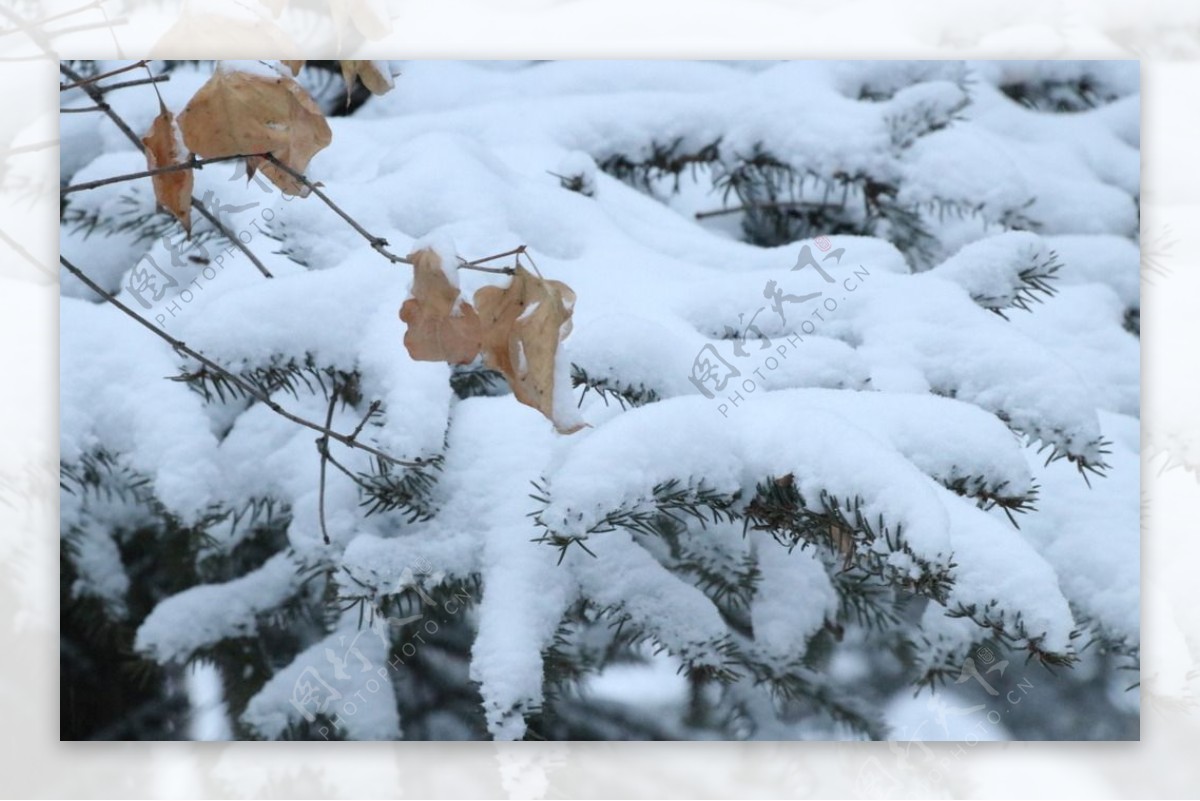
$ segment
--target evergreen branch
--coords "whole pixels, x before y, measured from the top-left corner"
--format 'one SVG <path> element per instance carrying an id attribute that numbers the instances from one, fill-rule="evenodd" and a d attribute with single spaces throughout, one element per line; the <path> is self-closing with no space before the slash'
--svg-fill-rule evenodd
<path id="1" fill-rule="evenodd" d="M 1077 654 L 1070 650 L 1063 652 L 1048 651 L 1043 646 L 1045 634 L 1033 635 L 1026 628 L 1021 611 L 1011 615 L 1000 609 L 997 599 L 983 605 L 959 603 L 947 609 L 947 616 L 953 618 L 968 618 L 978 626 L 990 632 L 990 636 L 1008 648 L 1026 650 L 1029 659 L 1037 658 L 1043 665 L 1050 667 L 1071 667 L 1080 660 Z M 1072 639 L 1078 638 L 1080 632 L 1076 631 L 1071 634 Z"/>
<path id="2" fill-rule="evenodd" d="M 195 370 L 183 372 L 169 380 L 186 383 L 190 388 L 203 396 L 205 402 L 212 402 L 214 397 L 222 403 L 232 400 L 256 398 L 245 390 L 245 385 L 254 386 L 263 396 L 282 391 L 299 400 L 301 384 L 310 395 L 320 393 L 323 398 L 328 398 L 331 391 L 339 394 L 346 403 L 355 404 L 360 398 L 361 375 L 357 370 L 345 371 L 332 366 L 318 366 L 312 353 L 306 353 L 302 362 L 290 357 L 286 361 L 275 355 L 264 365 L 247 367 L 235 373 L 242 383 L 231 382 L 226 373 L 215 372 L 203 366 Z"/>
<path id="3" fill-rule="evenodd" d="M 779 670 L 763 664 L 748 664 L 756 684 L 766 685 L 776 697 L 786 702 L 803 702 L 826 714 L 836 722 L 841 723 L 873 740 L 887 740 L 888 728 L 881 719 L 864 709 L 860 701 L 836 693 L 824 679 L 807 668 L 793 667 L 786 670 Z"/>
<path id="4" fill-rule="evenodd" d="M 1003 511 L 1015 528 L 1020 528 L 1013 513 L 1025 514 L 1036 510 L 1036 503 L 1040 489 L 1035 483 L 1023 494 L 1012 494 L 1003 492 L 1010 482 L 1005 481 L 997 483 L 991 482 L 981 476 L 957 477 L 951 480 L 942 480 L 942 485 L 959 495 L 975 499 L 979 508 L 986 511 L 998 507 Z"/>
<path id="5" fill-rule="evenodd" d="M 713 165 L 719 158 L 720 137 L 692 152 L 679 153 L 683 141 L 681 136 L 668 145 L 652 141 L 649 146 L 650 153 L 644 158 L 635 161 L 623 154 L 615 154 L 599 161 L 597 166 L 605 172 L 630 185 L 648 192 L 656 180 L 669 176 L 674 179 L 674 191 L 679 191 L 679 179 L 684 171 L 691 170 L 694 178 L 697 167 Z"/>
<path id="6" fill-rule="evenodd" d="M 925 215 L 986 216 L 1008 230 L 1036 230 L 1038 224 L 1022 214 L 1023 207 L 985 215 L 985 204 L 959 199 L 937 197 L 913 202 L 899 202 L 899 188 L 890 182 L 862 173 L 849 174 L 841 171 L 828 175 L 790 164 L 757 142 L 748 153 L 722 153 L 720 138 L 691 152 L 681 152 L 682 138 L 667 144 L 650 142 L 647 156 L 636 158 L 617 153 L 599 161 L 599 168 L 634 187 L 651 194 L 656 181 L 673 176 L 675 193 L 679 191 L 679 177 L 690 169 L 694 179 L 699 168 L 709 171 L 713 190 L 720 195 L 725 207 L 695 213 L 696 220 L 737 213 L 743 215 L 742 227 L 745 240 L 761 246 L 777 246 L 818 235 L 842 234 L 885 237 L 904 252 L 917 270 L 936 263 L 938 242 L 925 220 Z M 944 111 L 923 107 L 888 120 L 898 147 L 954 122 L 969 98 L 965 97 L 959 107 Z"/>
<path id="7" fill-rule="evenodd" d="M 695 642 L 674 648 L 666 645 L 652 629 L 653 621 L 638 623 L 620 601 L 601 609 L 596 620 L 606 622 L 613 638 L 610 646 L 630 651 L 637 649 L 647 650 L 654 655 L 669 653 L 681 662 L 680 672 L 685 673 L 693 680 L 714 681 L 724 684 L 732 683 L 743 676 L 735 668 L 744 661 L 732 637 L 727 634 L 702 642 Z"/>
<path id="8" fill-rule="evenodd" d="M 1008 308 L 1017 308 L 1027 312 L 1032 312 L 1031 303 L 1043 303 L 1045 299 L 1054 296 L 1058 292 L 1052 283 L 1060 278 L 1057 274 L 1062 266 L 1055 251 L 1049 251 L 1045 258 L 1038 260 L 1035 254 L 1031 254 L 1031 264 L 1021 269 L 1014 277 L 1014 285 L 1010 291 L 1000 296 L 973 294 L 972 299 L 979 305 L 1007 319 L 1004 310 Z"/>
<path id="9" fill-rule="evenodd" d="M 1015 102 L 1031 110 L 1065 113 L 1084 111 L 1112 102 L 1121 96 L 1112 89 L 1106 90 L 1088 74 L 1075 79 L 1044 79 L 1040 81 L 1015 81 L 1000 86 L 1000 91 Z"/>
<path id="10" fill-rule="evenodd" d="M 501 373 L 497 371 L 477 366 L 460 367 L 456 366 L 451 370 L 450 381 L 451 387 L 458 397 L 462 399 L 471 397 L 490 396 L 496 395 L 506 391 L 508 386 Z"/>
<path id="11" fill-rule="evenodd" d="M 225 380 L 262 403 L 277 414 L 292 422 L 323 434 L 327 434 L 330 438 L 347 446 L 365 451 L 392 464 L 409 467 L 421 467 L 425 462 L 399 460 L 371 446 L 360 443 L 343 434 L 338 433 L 286 410 L 268 395 L 212 360 L 156 327 L 93 281 L 77 267 L 64 257 L 60 256 L 60 262 L 66 269 L 98 295 L 171 346 L 176 352 L 194 359 L 213 372 L 221 374 Z"/>
<path id="12" fill-rule="evenodd" d="M 416 572 L 412 573 L 413 584 L 381 590 L 378 577 L 374 574 L 368 578 L 356 576 L 343 565 L 342 570 L 346 577 L 357 589 L 339 592 L 336 601 L 344 610 L 359 608 L 361 613 L 359 627 L 375 624 L 375 617 L 407 619 L 404 625 L 415 625 L 423 608 L 428 612 L 428 607 L 443 608 L 450 602 L 463 609 L 476 605 L 482 594 L 482 578 L 477 574 L 449 579 L 442 573 Z"/>
<path id="13" fill-rule="evenodd" d="M 908 149 L 921 138 L 965 119 L 962 113 L 970 103 L 970 96 L 965 94 L 950 108 L 944 109 L 934 102 L 922 102 L 899 114 L 886 116 L 883 121 L 887 128 L 893 149 L 899 151 Z"/>
<path id="14" fill-rule="evenodd" d="M 965 663 L 964 653 L 972 654 L 985 649 L 995 653 L 1000 653 L 1008 649 L 1002 641 L 993 637 L 991 630 L 979 629 L 977 638 L 966 644 L 965 651 L 961 643 L 947 649 L 943 643 L 923 635 L 918 650 L 922 657 L 918 662 L 920 673 L 913 682 L 913 686 L 919 690 L 926 687 L 934 689 L 962 676 Z"/>
<path id="15" fill-rule="evenodd" d="M 1012 305 L 1025 311 L 1031 311 L 1029 303 L 1043 303 L 1044 299 L 1056 295 L 1058 290 L 1051 283 L 1058 279 L 1057 272 L 1063 267 L 1055 251 L 1051 250 L 1044 260 L 1022 270 L 1018 274 L 1019 285 Z"/>
<path id="16" fill-rule="evenodd" d="M 795 487 L 794 479 L 790 475 L 760 483 L 744 514 L 744 528 L 767 531 L 779 542 L 790 547 L 810 545 L 828 550 L 842 559 L 842 570 L 875 577 L 894 587 L 941 601 L 945 599 L 953 583 L 951 576 L 953 564 L 939 566 L 916 554 L 904 540 L 901 525 L 890 529 L 881 518 L 872 522 L 863 514 L 861 498 L 840 499 L 822 490 L 814 505 L 808 502 Z M 916 568 L 917 575 L 913 578 L 908 567 L 897 565 L 891 556 L 900 553 Z"/>
<path id="17" fill-rule="evenodd" d="M 60 487 L 66 492 L 84 497 L 89 493 L 94 493 L 108 501 L 119 498 L 123 501 L 131 501 L 156 511 L 162 511 L 150 487 L 151 481 L 149 477 L 136 471 L 119 459 L 117 455 L 101 447 L 80 454 L 77 462 L 60 464 Z"/>
<path id="18" fill-rule="evenodd" d="M 549 503 L 548 487 L 533 481 L 538 494 L 529 496 L 542 504 L 543 509 L 529 513 L 537 527 L 544 529 L 544 533 L 532 541 L 551 544 L 560 549 L 560 563 L 570 545 L 578 545 L 591 555 L 596 556 L 586 547 L 585 540 L 592 535 L 606 533 L 621 529 L 650 536 L 659 536 L 662 516 L 682 526 L 689 517 L 697 521 L 703 529 L 706 525 L 735 520 L 738 515 L 734 510 L 739 497 L 739 493 L 725 494 L 704 486 L 703 480 L 694 486 L 684 484 L 677 479 L 672 479 L 655 484 L 649 498 L 610 511 L 581 534 L 569 534 L 554 530 L 543 518 L 544 507 Z"/>
<path id="19" fill-rule="evenodd" d="M 695 586 L 706 594 L 711 601 L 726 613 L 744 612 L 748 610 L 755 594 L 760 577 L 760 572 L 754 557 L 748 553 L 732 564 L 715 563 L 704 555 L 680 545 L 671 567 L 676 571 L 693 576 Z"/>
<path id="20" fill-rule="evenodd" d="M 1036 232 L 1042 228 L 1042 224 L 1028 216 L 1024 212 L 1035 204 L 1036 198 L 1031 197 L 1019 206 L 1003 209 L 994 221 L 1008 231 L 1019 230 Z"/>
<path id="21" fill-rule="evenodd" d="M 1091 487 L 1089 473 L 1104 478 L 1109 467 L 1103 458 L 1111 453 L 1111 443 L 1102 437 L 1086 443 L 1081 451 L 1070 451 L 1071 439 L 1063 430 L 1056 428 L 1046 431 L 1038 428 L 1022 432 L 1042 443 L 1037 452 L 1050 451 L 1043 466 L 1046 466 L 1063 459 L 1074 465 L 1089 487 Z M 1002 415 L 1003 420 L 1016 430 L 1022 430 L 1015 427 Z"/>
<path id="22" fill-rule="evenodd" d="M 191 200 L 193 208 L 250 260 L 259 271 L 267 278 L 274 277 L 256 255 L 219 219 L 207 208 L 201 200 L 193 196 Z M 96 106 L 103 111 L 140 152 L 145 153 L 146 148 L 141 139 L 115 111 L 106 103 L 103 93 L 90 83 L 80 83 L 80 88 L 91 97 Z M 61 61 L 59 66 L 62 73 L 77 82 L 84 80 L 80 74 Z"/>
<path id="23" fill-rule="evenodd" d="M 348 474 L 362 490 L 365 496 L 360 505 L 366 508 L 367 515 L 400 510 L 406 515 L 409 523 L 431 519 L 434 513 L 430 496 L 437 479 L 435 474 L 441 470 L 444 458 L 440 455 L 424 460 L 421 466 L 406 469 L 399 475 L 393 472 L 387 463 L 377 461 L 373 473 Z"/>
<path id="24" fill-rule="evenodd" d="M 868 629 L 887 630 L 899 626 L 902 621 L 901 615 L 905 601 L 891 586 L 879 582 L 870 576 L 842 571 L 831 571 L 830 578 L 837 592 L 839 605 L 837 619 L 839 624 L 852 623 Z M 843 632 L 839 625 L 834 628 L 834 634 L 840 639 Z"/>
<path id="25" fill-rule="evenodd" d="M 100 210 L 68 205 L 62 213 L 61 220 L 64 226 L 71 225 L 75 231 L 85 231 L 86 238 L 103 226 L 105 235 L 126 232 L 136 233 L 136 242 L 161 238 L 165 241 L 177 223 L 173 216 L 160 214 L 155 207 L 146 213 L 136 199 L 128 195 L 124 195 L 119 199 L 122 207 L 113 215 L 114 221 L 110 224 L 107 219 L 102 219 Z M 200 246 L 221 235 L 219 231 L 211 229 L 201 229 L 194 232 L 190 240 L 193 245 Z"/>
<path id="26" fill-rule="evenodd" d="M 583 368 L 572 362 L 571 369 L 571 379 L 573 388 L 584 387 L 577 405 L 581 406 L 589 391 L 593 392 L 601 398 L 607 407 L 610 398 L 618 403 L 624 411 L 627 407 L 635 407 L 657 402 L 660 398 L 657 392 L 640 384 L 636 387 L 623 386 L 609 378 L 594 378 Z"/>

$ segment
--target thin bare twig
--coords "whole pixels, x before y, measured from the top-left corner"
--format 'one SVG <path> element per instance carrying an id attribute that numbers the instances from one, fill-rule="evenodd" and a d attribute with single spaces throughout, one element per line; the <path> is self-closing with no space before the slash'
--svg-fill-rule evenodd
<path id="1" fill-rule="evenodd" d="M 256 386 L 158 328 L 97 284 L 75 265 L 60 255 L 60 263 L 73 275 L 103 299 L 169 344 L 176 352 L 196 360 L 209 369 L 220 374 L 247 395 L 256 399 L 277 414 L 297 424 L 318 432 L 339 443 L 365 451 L 389 463 L 405 467 L 420 467 L 426 465 L 422 460 L 410 461 L 398 459 L 374 447 L 361 443 L 347 435 L 331 430 L 329 426 L 322 426 L 286 410 Z"/>
<path id="2" fill-rule="evenodd" d="M 375 399 L 370 405 L 366 414 L 349 436 L 350 441 L 355 440 L 370 419 L 378 412 L 381 407 L 381 402 Z"/>
<path id="3" fill-rule="evenodd" d="M 110 177 L 68 186 L 60 189 L 60 195 L 97 188 L 101 186 L 148 177 L 160 174 L 191 169 L 199 169 L 208 164 L 228 161 L 247 157 L 241 155 L 203 159 L 193 159 L 181 163 L 143 171 Z"/>
<path id="4" fill-rule="evenodd" d="M 61 108 L 59 112 L 65 114 L 70 113 L 81 113 L 102 111 L 104 110 L 97 106 L 92 106 L 88 107 L 75 107 Z"/>
<path id="5" fill-rule="evenodd" d="M 115 111 L 105 102 L 103 93 L 90 83 L 86 83 L 80 74 L 60 61 L 59 67 L 62 73 L 78 83 L 80 87 L 105 113 L 122 132 L 140 151 L 145 152 L 145 146 L 141 139 Z M 249 259 L 266 278 L 274 278 L 271 273 L 257 256 L 248 248 L 244 242 L 207 209 L 201 200 L 192 196 L 192 207 L 198 212 L 218 231 Z"/>
<path id="6" fill-rule="evenodd" d="M 754 203 L 714 210 L 697 212 L 694 215 L 695 219 L 704 219 L 712 217 L 737 213 L 757 209 L 786 208 L 797 208 L 807 206 L 821 206 L 817 203 L 800 201 L 777 201 L 775 202 L 768 202 Z"/>
<path id="7" fill-rule="evenodd" d="M 153 77 L 120 82 L 96 87 L 99 91 L 107 93 L 108 91 L 140 85 L 153 84 L 167 82 L 171 79 L 169 75 L 151 76 Z"/>
<path id="8" fill-rule="evenodd" d="M 388 243 L 386 239 L 373 235 L 368 231 L 321 190 L 320 186 L 309 179 L 304 175 L 283 162 L 272 154 L 266 154 L 264 158 L 305 186 L 367 241 L 373 249 L 393 263 L 413 264 L 411 260 L 394 253 L 387 248 Z M 459 268 L 484 272 L 511 275 L 515 272 L 512 268 L 490 268 L 478 266 L 478 262 L 484 262 L 507 255 L 525 251 L 525 245 L 514 250 L 481 259 L 474 262 L 460 261 Z"/>
<path id="9" fill-rule="evenodd" d="M 464 266 L 475 266 L 509 256 L 522 254 L 526 253 L 527 248 L 524 244 L 517 247 L 503 252 L 480 258 L 468 262 L 464 262 Z"/>
<path id="10" fill-rule="evenodd" d="M 325 434 L 316 440 L 318 450 L 321 455 L 320 467 L 318 509 L 319 523 L 325 545 L 330 544 L 330 538 L 327 531 L 325 505 L 327 465 L 330 458 L 328 446 L 329 442 L 329 433 Z M 327 433 L 331 429 L 333 416 L 338 398 L 338 392 L 335 387 L 330 393 L 330 399 L 325 422 L 325 428 Z M 354 435 L 350 435 L 352 440 Z"/>
<path id="11" fill-rule="evenodd" d="M 129 71 L 138 69 L 149 63 L 145 59 L 132 64 L 87 78 L 77 77 L 73 78 L 73 82 L 66 84 L 60 84 L 60 91 L 65 91 L 74 88 L 79 88 L 99 80 Z"/>
<path id="12" fill-rule="evenodd" d="M 516 272 L 514 268 L 492 268 L 480 266 L 462 259 L 457 267 L 464 269 L 480 272 L 505 275 L 512 275 Z"/>
<path id="13" fill-rule="evenodd" d="M 386 239 L 372 235 L 322 191 L 318 185 L 299 172 L 283 162 L 272 154 L 268 154 L 264 157 L 274 165 L 284 171 L 307 188 L 345 221 L 371 245 L 371 247 L 393 263 L 413 264 L 410 259 L 396 255 L 387 249 L 388 243 Z"/>
<path id="14" fill-rule="evenodd" d="M 464 269 L 471 269 L 483 272 L 488 272 L 511 275 L 516 271 L 511 268 L 487 268 L 479 266 L 484 263 L 509 256 L 515 256 L 519 259 L 522 254 L 528 257 L 527 248 L 524 244 L 517 247 L 504 252 L 469 261 L 460 258 L 459 268 Z"/>

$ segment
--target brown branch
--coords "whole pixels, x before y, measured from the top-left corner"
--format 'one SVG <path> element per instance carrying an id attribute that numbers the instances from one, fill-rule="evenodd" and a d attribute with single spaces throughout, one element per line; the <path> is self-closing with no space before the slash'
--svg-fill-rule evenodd
<path id="1" fill-rule="evenodd" d="M 62 73 L 78 83 L 80 87 L 141 152 L 145 153 L 145 146 L 141 139 L 115 111 L 105 102 L 103 93 L 90 83 L 86 83 L 80 74 L 60 61 L 59 67 Z M 249 259 L 266 278 L 273 278 L 272 274 L 255 254 L 247 247 L 245 243 L 204 206 L 202 201 L 192 196 L 192 207 L 197 211 L 218 231 Z"/>
<path id="2" fill-rule="evenodd" d="M 509 256 L 517 256 L 519 261 L 520 254 L 528 257 L 527 248 L 524 244 L 504 252 L 481 258 L 470 261 L 466 261 L 460 257 L 459 269 L 468 269 L 485 272 L 510 275 L 514 274 L 515 270 L 511 268 L 490 268 L 479 266 L 484 263 Z"/>
<path id="3" fill-rule="evenodd" d="M 101 111 L 103 110 L 97 106 L 92 106 L 88 107 L 75 107 L 61 108 L 59 112 L 65 114 L 70 113 L 81 113 Z"/>
<path id="4" fill-rule="evenodd" d="M 64 91 L 75 88 L 80 88 L 99 80 L 129 71 L 141 68 L 148 63 L 145 59 L 132 64 L 87 78 L 83 78 L 76 74 L 72 83 L 64 84 L 60 84 L 60 91 Z"/>
<path id="5" fill-rule="evenodd" d="M 321 190 L 320 186 L 309 179 L 304 175 L 283 162 L 272 154 L 266 154 L 264 158 L 305 186 L 367 241 L 373 249 L 393 263 L 413 264 L 410 259 L 395 254 L 387 248 L 388 240 L 373 235 L 368 231 Z M 476 262 L 461 261 L 459 268 L 484 272 L 511 275 L 515 272 L 512 268 L 488 268 L 479 266 Z M 488 261 L 503 256 L 525 251 L 525 245 L 511 251 L 479 260 L 479 262 Z"/>
<path id="6" fill-rule="evenodd" d="M 169 75 L 159 75 L 146 78 L 127 81 L 96 87 L 99 91 L 103 92 L 140 85 L 153 84 L 167 82 L 171 79 Z"/>
<path id="7" fill-rule="evenodd" d="M 360 449 L 390 463 L 405 467 L 421 467 L 426 463 L 421 460 L 407 461 L 398 459 L 374 447 L 358 442 L 352 437 L 332 430 L 328 425 L 324 426 L 301 417 L 283 408 L 268 395 L 251 383 L 161 330 L 97 284 L 66 258 L 60 255 L 60 263 L 73 275 L 103 299 L 169 344 L 176 352 L 196 360 L 209 369 L 220 374 L 247 395 L 256 399 L 277 414 L 297 424 L 318 432 L 333 440 L 352 448 Z"/>
<path id="8" fill-rule="evenodd" d="M 318 450 L 321 455 L 319 483 L 318 516 L 321 531 L 325 545 L 330 544 L 330 538 L 327 531 L 325 506 L 326 488 L 327 465 L 330 458 L 328 449 L 329 439 L 329 434 L 327 433 L 316 440 Z M 338 392 L 335 387 L 330 393 L 330 399 L 325 422 L 325 428 L 328 433 L 332 425 L 332 420 L 338 398 Z"/>
<path id="9" fill-rule="evenodd" d="M 148 177 L 160 174 L 191 169 L 199 169 L 208 164 L 228 161 L 247 157 L 242 155 L 229 156 L 205 159 L 197 159 L 193 158 L 188 161 L 163 167 L 96 180 L 68 186 L 60 189 L 60 195 L 91 189 L 106 185 Z"/>
<path id="10" fill-rule="evenodd" d="M 272 154 L 267 154 L 264 158 L 281 169 L 306 187 L 346 222 L 369 243 L 371 247 L 393 263 L 413 264 L 410 259 L 396 255 L 387 249 L 388 240 L 373 235 L 364 228 L 353 218 L 324 193 L 317 184 L 311 181 L 304 175 L 283 162 Z"/>
<path id="11" fill-rule="evenodd" d="M 524 244 L 510 250 L 473 260 L 468 262 L 464 261 L 463 266 L 474 266 L 509 256 L 524 254 L 527 249 Z"/>
<path id="12" fill-rule="evenodd" d="M 381 404 L 379 400 L 374 400 L 370 405 L 366 414 L 349 436 L 349 440 L 355 440 L 370 419 L 379 411 Z"/>

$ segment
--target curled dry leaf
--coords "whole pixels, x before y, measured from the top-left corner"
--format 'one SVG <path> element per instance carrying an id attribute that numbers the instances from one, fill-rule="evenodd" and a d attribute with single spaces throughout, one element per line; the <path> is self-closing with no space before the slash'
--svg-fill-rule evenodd
<path id="1" fill-rule="evenodd" d="M 424 361 L 444 361 L 451 364 L 466 364 L 474 360 L 479 353 L 481 345 L 481 322 L 475 309 L 461 297 L 458 287 L 451 283 L 443 269 L 441 259 L 435 251 L 427 248 L 410 254 L 414 272 L 411 298 L 405 301 L 399 312 L 400 319 L 409 325 L 403 339 L 405 346 L 412 359 Z"/>
<path id="2" fill-rule="evenodd" d="M 285 76 L 271 77 L 219 69 L 195 95 L 178 118 L 184 142 L 195 154 L 208 158 L 270 153 L 296 172 L 303 173 L 314 154 L 330 144 L 331 132 L 322 113 L 305 90 L 292 79 Z M 249 170 L 260 169 L 265 176 L 287 194 L 305 196 L 310 190 L 284 170 L 260 157 L 246 159 Z"/>
<path id="3" fill-rule="evenodd" d="M 394 87 L 394 81 L 385 61 L 355 60 L 341 60 L 340 64 L 347 89 L 347 105 L 350 101 L 350 95 L 354 89 L 356 79 L 361 80 L 364 86 L 375 95 L 381 95 L 386 93 Z"/>
<path id="4" fill-rule="evenodd" d="M 584 425 L 561 421 L 554 415 L 555 367 L 559 344 L 571 332 L 575 293 L 564 283 L 538 277 L 518 266 L 510 285 L 504 288 L 492 286 L 483 287 L 475 295 L 475 305 L 483 325 L 482 348 L 485 366 L 502 372 L 519 401 L 538 410 L 555 424 L 560 433 L 573 433 Z"/>
<path id="5" fill-rule="evenodd" d="M 190 156 L 183 143 L 182 137 L 174 116 L 160 101 L 160 113 L 155 119 L 143 140 L 149 170 L 186 163 Z M 157 202 L 168 210 L 179 220 L 190 237 L 190 215 L 194 177 L 191 168 L 153 175 L 152 181 Z"/>

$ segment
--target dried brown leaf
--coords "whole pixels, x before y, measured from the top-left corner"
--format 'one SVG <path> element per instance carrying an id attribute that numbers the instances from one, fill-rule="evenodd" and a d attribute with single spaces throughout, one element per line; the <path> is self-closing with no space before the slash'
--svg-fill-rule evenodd
<path id="1" fill-rule="evenodd" d="M 179 123 L 186 146 L 194 153 L 207 158 L 270 153 L 296 172 L 303 173 L 314 154 L 330 144 L 331 132 L 322 114 L 306 91 L 291 78 L 284 76 L 271 77 L 219 70 L 193 97 L 179 117 Z M 248 160 L 248 168 L 259 170 L 286 194 L 305 196 L 310 190 L 285 171 L 263 159 Z"/>
<path id="2" fill-rule="evenodd" d="M 347 104 L 350 100 L 350 95 L 354 88 L 356 79 L 361 80 L 364 86 L 375 95 L 383 95 L 395 87 L 391 74 L 383 71 L 380 66 L 380 62 L 367 60 L 341 60 L 340 64 L 347 89 Z"/>
<path id="3" fill-rule="evenodd" d="M 474 301 L 483 325 L 482 349 L 485 365 L 502 373 L 512 388 L 517 400 L 538 410 L 555 424 L 560 433 L 571 433 L 580 429 L 583 425 L 556 419 L 554 412 L 555 366 L 560 342 L 570 333 L 575 294 L 566 284 L 536 276 L 518 266 L 509 287 L 486 286 L 475 294 Z"/>
<path id="4" fill-rule="evenodd" d="M 182 144 L 180 132 L 173 114 L 160 103 L 160 113 L 153 122 L 149 131 L 143 140 L 149 170 L 186 163 L 190 155 Z M 189 237 L 191 224 L 190 215 L 194 177 L 191 168 L 153 175 L 152 181 L 157 202 L 170 211 L 182 224 Z"/>
<path id="5" fill-rule="evenodd" d="M 282 60 L 282 64 L 289 68 L 293 76 L 298 75 L 306 62 L 305 60 Z"/>
<path id="6" fill-rule="evenodd" d="M 413 265 L 412 297 L 405 301 L 399 312 L 400 319 L 409 325 L 403 339 L 405 346 L 412 359 L 424 361 L 444 361 L 450 364 L 468 364 L 479 354 L 481 343 L 481 322 L 475 309 L 461 297 L 459 289 L 450 282 L 443 270 L 441 259 L 435 251 L 427 248 L 409 255 Z"/>

